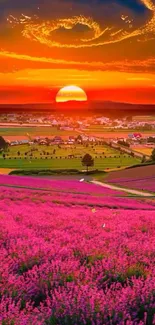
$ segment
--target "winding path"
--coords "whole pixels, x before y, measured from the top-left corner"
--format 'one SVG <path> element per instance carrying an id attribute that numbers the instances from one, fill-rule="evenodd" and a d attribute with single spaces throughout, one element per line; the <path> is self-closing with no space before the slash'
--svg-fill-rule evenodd
<path id="1" fill-rule="evenodd" d="M 136 190 L 125 188 L 120 187 L 118 186 L 112 185 L 105 183 L 101 183 L 103 182 L 92 180 L 94 181 L 90 181 L 93 183 L 100 186 L 114 190 L 122 191 L 135 195 L 146 197 L 152 197 L 154 196 L 153 193 L 144 192 L 142 191 Z"/>

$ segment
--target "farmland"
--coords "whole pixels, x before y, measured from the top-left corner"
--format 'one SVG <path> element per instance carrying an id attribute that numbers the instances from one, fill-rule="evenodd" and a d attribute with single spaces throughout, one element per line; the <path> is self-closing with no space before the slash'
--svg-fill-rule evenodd
<path id="1" fill-rule="evenodd" d="M 125 154 L 121 154 L 119 151 L 109 147 L 105 145 L 84 145 L 80 144 L 72 145 L 62 145 L 42 146 L 37 144 L 32 146 L 26 145 L 22 145 L 10 147 L 9 148 L 5 155 L 5 160 L 1 153 L 0 160 L 0 168 L 21 169 L 44 168 L 52 168 L 50 169 L 63 168 L 68 169 L 73 168 L 81 170 L 83 167 L 81 163 L 81 158 L 88 152 L 94 159 L 94 167 L 99 170 L 120 168 L 136 164 L 140 162 L 140 160 L 131 156 Z"/>
<path id="2" fill-rule="evenodd" d="M 118 172 L 114 172 L 107 175 L 106 182 L 119 185 L 121 187 L 131 188 L 155 193 L 155 164 L 151 166 L 138 167 L 136 168 L 123 170 Z"/>
<path id="3" fill-rule="evenodd" d="M 91 126 L 85 129 L 85 133 L 86 133 L 92 136 L 96 136 L 102 138 L 128 138 L 128 135 L 131 133 L 135 133 L 139 131 L 136 129 L 117 129 L 105 127 L 101 125 L 89 125 Z M 141 135 L 144 137 L 148 137 L 154 135 L 154 130 L 149 130 L 151 131 L 140 131 Z"/>
<path id="4" fill-rule="evenodd" d="M 155 286 L 154 255 L 155 221 L 155 204 L 146 201 L 130 198 L 122 198 L 120 193 L 91 184 L 74 181 L 54 181 L 8 176 L 0 176 L 1 189 L 0 198 L 0 239 L 1 243 L 0 250 L 1 255 L 0 266 L 1 285 L 0 290 L 1 299 L 0 304 L 0 318 L 1 324 L 23 325 L 35 324 L 40 325 L 46 324 L 63 325 L 82 325 L 87 324 L 102 325 L 121 324 L 125 322 L 129 324 L 145 324 L 154 325 L 154 294 Z"/>
<path id="5" fill-rule="evenodd" d="M 28 134 L 33 138 L 38 136 L 42 137 L 42 136 L 46 137 L 60 136 L 64 139 L 68 137 L 69 136 L 78 136 L 81 132 L 81 131 L 74 129 L 73 131 L 65 130 L 60 130 L 56 127 L 48 126 L 41 126 L 35 127 L 31 126 L 27 127 L 22 126 L 14 127 L 5 127 L 0 126 L 0 135 L 7 139 L 11 141 L 21 139 L 26 139 L 28 138 L 27 134 Z M 99 125 L 93 125 L 83 130 L 82 132 L 89 135 L 90 136 L 95 136 L 99 138 L 107 139 L 116 138 L 128 138 L 128 134 L 133 132 L 137 132 L 137 130 L 128 130 L 124 129 L 120 130 L 116 130 L 111 128 L 104 128 L 103 126 Z M 148 136 L 152 136 L 154 133 L 154 131 L 142 131 L 141 133 L 144 137 Z"/>
<path id="6" fill-rule="evenodd" d="M 55 127 L 50 127 L 52 126 L 47 127 L 41 126 L 43 127 L 33 127 L 29 126 L 31 127 L 0 127 L 0 135 L 5 137 L 6 138 L 10 136 L 15 138 L 16 140 L 16 136 L 25 136 L 27 139 L 27 132 L 30 136 L 34 137 L 39 136 L 53 136 L 57 135 L 62 136 L 78 135 L 78 134 L 75 130 L 73 131 L 62 131 Z"/>
<path id="7" fill-rule="evenodd" d="M 140 145 L 136 145 L 138 146 L 131 146 L 131 150 L 132 148 L 133 150 L 141 153 L 145 155 L 151 156 L 152 152 L 154 147 L 153 146 L 151 147 L 147 147 L 143 145 L 144 146 Z"/>

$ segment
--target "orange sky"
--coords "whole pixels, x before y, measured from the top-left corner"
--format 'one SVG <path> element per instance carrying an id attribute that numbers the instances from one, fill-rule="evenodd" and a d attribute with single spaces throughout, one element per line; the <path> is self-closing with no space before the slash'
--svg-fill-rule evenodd
<path id="1" fill-rule="evenodd" d="M 155 48 L 154 44 L 155 34 L 155 5 L 154 0 L 137 0 L 133 1 L 113 0 L 100 0 L 97 6 L 96 1 L 88 0 L 82 1 L 68 0 L 64 1 L 60 0 L 46 0 L 42 2 L 34 0 L 21 1 L 14 0 L 14 4 L 9 0 L 0 2 L 1 27 L 0 38 L 0 103 L 50 102 L 54 100 L 58 90 L 65 86 L 75 85 L 84 89 L 88 96 L 89 100 L 106 100 L 136 103 L 155 103 Z"/>
<path id="2" fill-rule="evenodd" d="M 150 73 L 145 74 L 139 73 L 136 74 L 132 73 L 106 71 L 93 71 L 70 69 L 27 69 L 25 70 L 14 71 L 14 73 L 0 74 L 0 82 L 1 86 L 0 93 L 0 102 L 6 103 L 35 102 L 49 102 L 54 100 L 57 93 L 61 88 L 67 85 L 75 85 L 84 89 L 88 96 L 89 100 L 107 100 L 129 102 L 134 103 L 155 103 L 155 80 L 154 75 Z M 36 90 L 39 89 L 39 92 Z"/>

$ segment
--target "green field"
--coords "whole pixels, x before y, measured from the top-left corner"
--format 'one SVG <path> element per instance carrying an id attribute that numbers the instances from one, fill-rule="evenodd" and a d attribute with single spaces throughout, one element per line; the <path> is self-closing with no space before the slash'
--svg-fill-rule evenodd
<path id="1" fill-rule="evenodd" d="M 2 153 L 0 156 L 0 168 L 20 169 L 45 168 L 58 169 L 62 168 L 66 169 L 70 169 L 72 168 L 80 170 L 84 168 L 81 163 L 81 158 L 87 153 L 91 154 L 94 159 L 94 166 L 96 169 L 103 170 L 108 168 L 111 169 L 119 168 L 129 166 L 136 164 L 140 162 L 140 160 L 124 154 L 120 154 L 120 152 L 116 150 L 105 145 L 93 145 L 85 146 L 78 144 L 80 145 L 70 146 L 63 145 L 59 146 L 47 146 L 35 145 L 31 146 L 27 145 L 21 145 L 9 147 L 8 151 L 5 154 L 5 160 Z M 72 158 L 68 156 L 73 156 Z"/>
<path id="2" fill-rule="evenodd" d="M 48 126 L 28 127 L 24 127 L 21 126 L 17 127 L 0 127 L 0 135 L 3 136 L 27 136 L 27 134 L 28 134 L 33 137 L 40 136 L 57 136 L 55 135 L 62 136 L 78 136 L 79 134 L 80 133 L 75 130 L 71 131 L 67 131 L 60 130 L 56 127 Z M 150 131 L 143 131 L 141 132 L 135 129 L 131 130 L 123 129 L 118 130 L 111 128 L 105 128 L 104 126 L 100 125 L 90 125 L 90 127 L 86 128 L 83 132 L 83 133 L 92 134 L 102 134 L 103 132 L 103 138 L 106 133 L 112 134 L 111 133 L 117 134 L 115 133 L 122 134 L 126 134 L 131 133 L 138 132 L 146 134 L 149 133 L 150 135 L 154 133 L 154 130 Z"/>
<path id="3" fill-rule="evenodd" d="M 72 145 L 59 145 L 61 146 L 55 145 L 49 146 L 45 145 L 41 145 L 35 144 L 31 146 L 26 144 L 27 145 L 24 145 L 10 146 L 7 152 L 6 153 L 6 158 L 13 157 L 18 157 L 18 152 L 20 153 L 20 157 L 24 157 L 25 159 L 25 152 L 29 156 L 33 155 L 34 159 L 36 156 L 37 158 L 43 155 L 45 156 L 60 157 L 68 157 L 68 155 L 82 156 L 86 153 L 88 153 L 95 157 L 105 156 L 110 157 L 120 156 L 120 155 L 119 151 L 109 147 L 105 145 L 90 145 L 88 146 L 80 144 Z"/>
<path id="4" fill-rule="evenodd" d="M 57 136 L 75 135 L 73 136 L 80 134 L 75 131 L 65 131 L 57 129 L 57 127 L 50 127 L 52 126 L 46 127 L 48 126 L 44 127 L 44 126 L 42 127 L 8 127 L 0 128 L 0 135 L 3 136 L 27 136 L 27 132 L 30 136 L 34 137 L 39 136 L 54 136 L 59 135 Z"/>
<path id="5" fill-rule="evenodd" d="M 130 129 L 123 128 L 121 129 L 115 129 L 112 127 L 110 127 L 108 128 L 101 125 L 90 125 L 89 127 L 85 129 L 85 132 L 89 134 L 90 133 L 95 133 L 95 132 L 99 134 L 100 133 L 109 133 L 107 132 L 111 133 L 112 132 L 117 133 L 121 134 L 120 133 L 124 134 L 125 133 L 129 134 L 130 133 L 135 133 L 137 132 L 145 134 L 150 133 L 150 134 L 154 134 L 154 130 L 146 130 Z"/>
<path id="6" fill-rule="evenodd" d="M 81 160 L 79 159 L 57 159 L 55 158 L 49 159 L 44 158 L 46 159 L 12 159 L 11 160 L 7 159 L 0 159 L 0 168 L 21 169 L 29 168 L 28 169 L 36 168 L 47 169 L 45 168 L 52 169 L 73 169 L 84 169 L 84 168 L 81 164 Z M 108 158 L 104 159 L 96 158 L 94 161 L 94 166 L 96 169 L 103 170 L 108 168 L 113 169 L 120 167 L 118 166 L 123 167 L 128 166 L 139 163 L 139 160 L 131 158 L 126 157 L 121 159 L 119 158 L 112 159 L 114 158 Z"/>

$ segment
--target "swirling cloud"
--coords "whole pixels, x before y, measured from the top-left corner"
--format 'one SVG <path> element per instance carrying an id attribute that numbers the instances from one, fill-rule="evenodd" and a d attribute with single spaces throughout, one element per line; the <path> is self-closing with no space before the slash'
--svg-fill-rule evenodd
<path id="1" fill-rule="evenodd" d="M 61 18 L 55 19 L 53 18 L 49 20 L 40 18 L 38 15 L 29 15 L 21 14 L 19 18 L 14 15 L 9 15 L 7 19 L 16 35 L 22 35 L 22 43 L 30 41 L 36 43 L 40 51 L 38 51 L 38 55 L 26 46 L 23 47 L 23 52 L 21 49 L 16 51 L 16 47 L 11 51 L 5 49 L 0 51 L 0 57 L 5 58 L 19 60 L 27 62 L 37 63 L 61 66 L 61 67 L 72 66 L 80 68 L 84 67 L 87 69 L 129 71 L 136 71 L 134 72 L 155 70 L 155 62 L 154 58 L 140 56 L 139 59 L 129 59 L 127 54 L 128 59 L 120 58 L 120 60 L 115 58 L 115 46 L 113 47 L 114 53 L 108 62 L 101 53 L 103 47 L 108 44 L 113 46 L 113 44 L 118 44 L 120 47 L 124 40 L 128 40 L 128 47 L 130 50 L 130 41 L 143 41 L 147 43 L 148 39 L 155 39 L 155 6 L 153 2 L 155 0 L 137 0 L 137 5 L 141 3 L 143 6 L 149 13 L 145 22 L 139 27 L 132 16 L 123 11 L 121 7 L 119 24 L 115 25 L 115 22 L 107 24 L 96 18 L 88 17 L 83 15 L 75 16 L 74 15 L 68 18 Z M 92 49 L 92 53 L 97 53 L 99 56 L 90 55 L 90 58 L 87 54 L 90 48 Z M 53 55 L 54 51 L 59 54 L 59 58 Z M 66 56 L 62 50 L 62 48 L 68 51 Z M 107 0 L 98 0 L 99 3 L 107 2 Z M 82 27 L 82 31 L 79 32 L 79 26 Z M 118 0 L 119 3 L 123 3 L 123 0 Z M 73 51 L 75 55 L 71 59 Z M 80 59 L 79 61 L 77 53 L 79 54 Z M 101 46 L 101 50 L 97 48 Z M 90 59 L 87 61 L 87 56 Z"/>
<path id="2" fill-rule="evenodd" d="M 36 41 L 49 47 L 66 48 L 81 48 L 101 46 L 108 44 L 117 43 L 127 39 L 139 36 L 145 37 L 145 41 L 151 34 L 155 35 L 155 6 L 151 0 L 140 0 L 147 9 L 151 11 L 152 18 L 146 22 L 143 26 L 134 29 L 133 20 L 126 16 L 122 14 L 120 18 L 126 24 L 125 27 L 120 28 L 116 28 L 112 25 L 104 28 L 101 27 L 98 22 L 94 21 L 91 17 L 80 16 L 76 16 L 69 18 L 50 20 L 52 21 L 36 21 L 36 16 L 32 18 L 27 16 L 22 15 L 19 19 L 12 16 L 8 16 L 8 21 L 14 26 L 19 25 L 23 25 L 22 35 L 26 38 L 36 42 Z M 73 42 L 68 43 L 63 41 L 59 42 L 54 39 L 53 32 L 58 31 L 62 28 L 66 30 L 73 30 L 77 25 L 81 25 L 87 27 L 91 31 L 92 35 L 88 34 L 88 36 L 79 39 L 75 38 Z"/>

